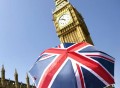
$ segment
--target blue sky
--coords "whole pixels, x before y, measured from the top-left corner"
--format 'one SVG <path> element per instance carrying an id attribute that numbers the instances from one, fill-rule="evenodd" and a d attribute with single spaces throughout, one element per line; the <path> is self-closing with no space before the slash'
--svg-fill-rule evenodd
<path id="1" fill-rule="evenodd" d="M 58 38 L 56 34 L 54 25 L 52 21 L 52 11 L 55 9 L 53 0 L 0 0 L 0 66 L 1 68 L 3 63 L 4 64 L 6 71 L 6 78 L 14 79 L 14 74 L 15 68 L 16 68 L 19 74 L 19 81 L 25 82 L 26 73 L 30 68 L 36 60 L 40 53 L 46 49 L 57 45 L 60 43 Z M 72 4 L 82 15 L 83 16 L 90 33 L 93 41 L 97 49 L 101 50 L 109 54 L 115 58 L 116 58 L 115 69 L 115 74 L 116 88 L 119 88 L 120 84 L 120 69 L 119 71 L 120 65 L 120 53 L 119 55 L 120 49 L 120 39 L 119 41 L 120 35 L 120 9 L 119 11 L 120 5 L 120 1 L 118 0 L 88 0 L 69 0 Z"/>

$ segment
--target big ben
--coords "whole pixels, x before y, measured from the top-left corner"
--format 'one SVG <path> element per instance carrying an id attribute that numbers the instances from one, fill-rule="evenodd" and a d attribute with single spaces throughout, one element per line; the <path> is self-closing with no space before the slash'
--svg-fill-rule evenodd
<path id="1" fill-rule="evenodd" d="M 54 24 L 56 28 L 56 32 L 59 38 L 61 43 L 69 43 L 67 42 L 71 43 L 86 42 L 91 43 L 89 44 L 93 44 L 92 40 L 91 39 L 90 34 L 86 25 L 83 19 L 83 18 L 79 12 L 66 0 L 55 0 L 55 10 L 53 12 L 53 18 Z"/>

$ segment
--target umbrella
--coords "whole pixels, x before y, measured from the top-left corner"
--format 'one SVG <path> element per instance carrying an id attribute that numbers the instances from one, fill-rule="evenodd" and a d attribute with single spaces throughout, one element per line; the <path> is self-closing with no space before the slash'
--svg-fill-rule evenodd
<path id="1" fill-rule="evenodd" d="M 50 48 L 44 51 L 39 57 L 30 70 L 29 73 L 31 76 L 37 87 L 38 88 L 102 88 L 111 84 L 114 84 L 114 58 L 107 54 L 103 52 L 98 50 L 92 45 L 85 42 L 81 42 L 83 43 L 67 43 L 61 44 L 54 48 Z"/>

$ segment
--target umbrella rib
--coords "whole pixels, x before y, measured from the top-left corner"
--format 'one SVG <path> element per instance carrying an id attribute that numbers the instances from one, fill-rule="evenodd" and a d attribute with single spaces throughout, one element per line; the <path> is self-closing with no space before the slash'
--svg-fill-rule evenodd
<path id="1" fill-rule="evenodd" d="M 64 54 L 61 55 L 54 61 L 55 62 L 51 64 L 51 65 L 47 70 L 43 76 L 43 78 L 40 84 L 39 83 L 39 88 L 47 88 L 51 81 L 54 75 L 58 70 L 62 64 L 65 60 L 66 59 L 66 55 Z M 57 63 L 58 62 L 60 63 Z M 55 64 L 56 63 L 58 64 Z M 53 70 L 53 68 L 54 68 L 54 69 Z"/>
<path id="2" fill-rule="evenodd" d="M 82 48 L 89 45 L 90 47 L 91 45 L 85 42 L 86 43 L 81 42 L 83 43 L 78 43 L 72 46 L 67 49 L 69 51 L 73 51 L 73 52 L 79 49 L 83 49 Z"/>
<path id="3" fill-rule="evenodd" d="M 74 52 L 70 52 L 69 54 L 69 58 L 70 57 L 76 61 L 86 66 L 94 71 L 103 78 L 106 82 L 112 84 L 110 83 L 114 83 L 113 80 L 113 79 L 104 68 L 97 63 L 89 59 L 88 58 Z M 97 69 L 98 68 L 100 69 Z M 103 73 L 104 73 L 104 74 L 103 75 Z"/>

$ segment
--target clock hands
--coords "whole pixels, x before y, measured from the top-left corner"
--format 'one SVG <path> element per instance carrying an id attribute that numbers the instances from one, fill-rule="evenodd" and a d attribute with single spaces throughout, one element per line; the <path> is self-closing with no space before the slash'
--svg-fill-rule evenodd
<path id="1" fill-rule="evenodd" d="M 67 20 L 62 18 L 59 20 L 65 20 L 63 21 Z"/>
<path id="2" fill-rule="evenodd" d="M 62 27 L 66 26 L 69 22 L 71 18 L 72 17 L 68 14 L 63 14 L 60 18 L 59 16 L 58 23 L 59 21 L 59 26 L 63 26 Z"/>

